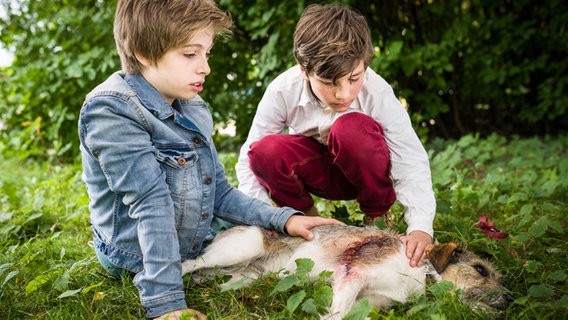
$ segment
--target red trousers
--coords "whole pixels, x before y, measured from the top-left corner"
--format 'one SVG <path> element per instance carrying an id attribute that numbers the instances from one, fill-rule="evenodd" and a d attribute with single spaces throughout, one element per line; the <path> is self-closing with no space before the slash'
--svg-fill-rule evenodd
<path id="1" fill-rule="evenodd" d="M 359 113 L 349 113 L 338 118 L 331 127 L 326 146 L 313 139 L 300 135 L 280 134 L 268 135 L 253 143 L 248 154 L 252 171 L 263 186 L 268 189 L 273 201 L 279 206 L 288 206 L 305 212 L 315 204 L 310 194 L 329 200 L 357 200 L 362 211 L 370 217 L 377 217 L 385 214 L 396 199 L 390 174 L 390 166 L 389 151 L 383 135 L 382 127 L 372 117 Z"/>

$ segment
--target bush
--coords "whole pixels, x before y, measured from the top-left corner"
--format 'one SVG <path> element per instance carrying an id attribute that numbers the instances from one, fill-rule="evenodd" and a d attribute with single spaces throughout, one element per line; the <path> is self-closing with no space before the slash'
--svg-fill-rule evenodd
<path id="1" fill-rule="evenodd" d="M 376 46 L 376 58 L 370 65 L 393 84 L 396 93 L 407 102 L 416 129 L 424 139 L 437 137 L 456 138 L 468 133 L 479 133 L 485 137 L 493 132 L 509 135 L 564 134 L 568 128 L 568 98 L 565 94 L 568 88 L 567 4 L 560 0 L 542 1 L 532 0 L 504 1 L 478 0 L 420 1 L 399 1 L 381 2 L 357 0 L 340 1 L 360 10 L 368 19 Z M 0 71 L 0 152 L 17 157 L 56 157 L 66 160 L 78 156 L 77 116 L 85 94 L 120 67 L 112 35 L 112 23 L 116 2 L 107 0 L 19 1 L 0 0 L 8 14 L 0 18 L 1 42 L 15 53 L 13 65 Z M 277 2 L 244 0 L 240 1 L 219 0 L 220 7 L 233 15 L 235 22 L 234 35 L 230 41 L 217 43 L 212 52 L 210 84 L 202 94 L 210 104 L 216 124 L 232 119 L 236 121 L 238 135 L 223 146 L 229 150 L 236 150 L 246 136 L 257 105 L 267 84 L 278 74 L 294 64 L 292 53 L 292 36 L 295 25 L 304 7 L 315 1 Z"/>

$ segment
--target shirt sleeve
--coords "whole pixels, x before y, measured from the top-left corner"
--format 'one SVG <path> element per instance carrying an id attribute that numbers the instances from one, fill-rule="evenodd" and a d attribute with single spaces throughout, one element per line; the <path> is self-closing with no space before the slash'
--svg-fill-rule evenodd
<path id="1" fill-rule="evenodd" d="M 366 98 L 364 105 L 370 115 L 383 126 L 385 139 L 390 151 L 391 167 L 391 173 L 397 198 L 405 210 L 405 221 L 407 225 L 407 233 L 417 230 L 433 235 L 433 224 L 436 208 L 436 203 L 433 189 L 428 155 L 412 126 L 410 118 L 407 112 L 396 97 L 391 87 L 378 75 L 369 69 L 367 73 L 366 85 L 364 94 Z"/>

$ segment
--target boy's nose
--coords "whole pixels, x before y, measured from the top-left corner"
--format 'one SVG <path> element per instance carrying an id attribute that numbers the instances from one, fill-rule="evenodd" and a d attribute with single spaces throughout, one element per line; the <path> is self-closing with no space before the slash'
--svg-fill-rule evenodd
<path id="1" fill-rule="evenodd" d="M 349 88 L 345 86 L 337 86 L 334 95 L 336 99 L 341 100 L 345 100 L 348 98 L 349 94 Z"/>
<path id="2" fill-rule="evenodd" d="M 211 71 L 211 70 L 208 63 L 207 59 L 203 59 L 203 60 L 200 65 L 197 71 L 199 74 L 208 75 Z"/>

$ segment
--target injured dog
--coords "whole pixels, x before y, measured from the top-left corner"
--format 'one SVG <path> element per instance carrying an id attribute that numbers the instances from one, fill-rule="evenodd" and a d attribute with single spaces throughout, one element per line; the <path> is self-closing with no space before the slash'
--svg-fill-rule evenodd
<path id="1" fill-rule="evenodd" d="M 427 260 L 424 267 L 411 268 L 405 253 L 405 248 L 397 233 L 373 227 L 360 227 L 340 225 L 327 225 L 312 228 L 315 237 L 311 242 L 299 237 L 292 237 L 252 226 L 240 226 L 234 227 L 218 235 L 201 256 L 194 260 L 185 260 L 182 265 L 183 274 L 195 272 L 210 274 L 216 272 L 233 276 L 224 287 L 245 277 L 247 285 L 260 275 L 271 273 L 279 274 L 285 269 L 294 272 L 296 267 L 295 260 L 299 258 L 310 258 L 315 262 L 309 277 L 315 280 L 323 270 L 332 271 L 331 284 L 333 291 L 333 298 L 328 318 L 340 319 L 347 314 L 358 300 L 367 299 L 370 304 L 380 308 L 390 306 L 395 302 L 404 303 L 414 296 L 424 294 L 429 264 L 437 280 L 447 280 L 453 282 L 455 288 L 463 290 L 465 299 L 482 308 L 505 308 L 510 301 L 508 291 L 501 283 L 500 276 L 489 262 L 470 252 L 459 248 L 456 244 L 450 243 L 433 246 L 427 250 Z"/>

